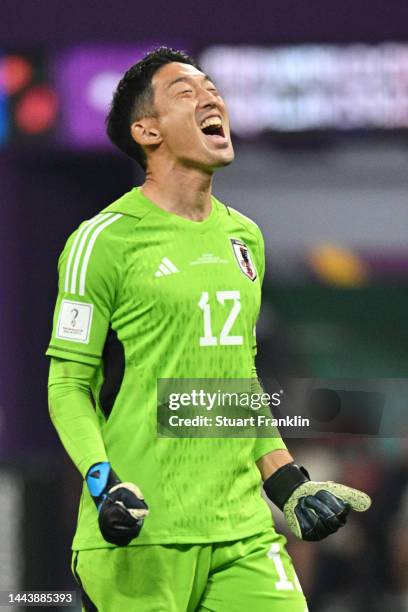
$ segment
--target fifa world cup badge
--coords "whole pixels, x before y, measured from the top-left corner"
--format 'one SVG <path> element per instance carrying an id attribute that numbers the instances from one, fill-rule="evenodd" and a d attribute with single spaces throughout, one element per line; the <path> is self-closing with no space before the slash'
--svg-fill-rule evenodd
<path id="1" fill-rule="evenodd" d="M 238 264 L 243 273 L 253 282 L 257 277 L 256 269 L 251 257 L 248 247 L 241 241 L 235 238 L 231 238 L 231 242 L 234 253 Z"/>

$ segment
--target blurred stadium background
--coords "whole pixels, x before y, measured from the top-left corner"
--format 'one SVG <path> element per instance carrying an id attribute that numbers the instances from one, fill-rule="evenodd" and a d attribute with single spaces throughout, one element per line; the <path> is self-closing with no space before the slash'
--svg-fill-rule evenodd
<path id="1" fill-rule="evenodd" d="M 123 71 L 156 44 L 168 44 L 191 51 L 214 78 L 230 107 L 237 160 L 215 178 L 215 194 L 259 222 L 266 240 L 268 268 L 264 289 L 264 305 L 259 327 L 259 370 L 263 376 L 302 376 L 338 378 L 405 378 L 408 368 L 408 5 L 404 2 L 346 0 L 339 2 L 281 0 L 209 4 L 111 2 L 34 0 L 18 3 L 0 0 L 0 169 L 1 203 L 0 244 L 1 319 L 0 384 L 0 589 L 75 589 L 69 570 L 70 550 L 81 480 L 62 450 L 48 419 L 46 389 L 48 363 L 44 353 L 49 337 L 57 283 L 56 262 L 67 236 L 78 224 L 143 179 L 136 166 L 107 144 L 103 121 L 113 89 Z M 330 477 L 367 490 L 375 504 L 365 516 L 354 516 L 347 528 L 337 536 L 319 544 L 298 543 L 289 537 L 289 545 L 312 612 L 408 611 L 408 442 L 397 430 L 393 437 L 343 436 L 291 441 L 290 447 L 316 479 Z"/>

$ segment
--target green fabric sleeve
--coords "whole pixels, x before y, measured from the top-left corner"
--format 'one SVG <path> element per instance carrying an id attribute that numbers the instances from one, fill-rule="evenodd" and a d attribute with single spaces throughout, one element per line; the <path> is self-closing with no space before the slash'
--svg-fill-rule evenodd
<path id="1" fill-rule="evenodd" d="M 260 437 L 256 439 L 254 450 L 254 460 L 256 461 L 270 452 L 278 450 L 287 450 L 287 448 L 279 433 L 278 429 L 276 429 L 276 437 Z M 261 394 L 264 393 L 261 383 L 257 375 L 255 364 L 252 370 L 252 374 L 251 393 Z"/>
<path id="2" fill-rule="evenodd" d="M 65 449 L 84 478 L 90 466 L 96 463 L 108 460 L 98 420 L 91 399 L 90 383 L 94 375 L 94 366 L 63 359 L 51 358 L 48 386 L 49 412 L 53 424 Z"/>
<path id="3" fill-rule="evenodd" d="M 276 437 L 264 438 L 257 438 L 255 443 L 254 452 L 254 458 L 256 462 L 259 459 L 270 452 L 277 450 L 286 450 L 286 446 L 279 434 L 278 429 Z M 257 227 L 258 246 L 257 257 L 257 267 L 262 285 L 263 281 L 265 270 L 265 256 L 263 236 L 259 228 Z M 254 393 L 264 393 L 261 383 L 258 377 L 255 361 L 257 352 L 256 333 L 254 328 L 254 339 L 252 351 L 253 359 L 253 363 L 251 377 L 252 377 L 251 392 Z"/>
<path id="4" fill-rule="evenodd" d="M 116 224 L 121 223 L 121 215 L 101 214 L 84 222 L 68 239 L 58 261 L 58 294 L 54 311 L 52 332 L 50 342 L 46 352 L 47 356 L 98 366 L 100 362 L 109 326 L 115 307 L 116 293 L 121 272 L 120 265 L 122 261 L 122 241 L 118 239 Z M 123 238 L 123 232 L 119 235 Z"/>

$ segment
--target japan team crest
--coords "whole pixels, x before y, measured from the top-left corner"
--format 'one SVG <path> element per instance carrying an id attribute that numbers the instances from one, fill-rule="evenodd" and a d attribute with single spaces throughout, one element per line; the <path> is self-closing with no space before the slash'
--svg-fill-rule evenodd
<path id="1" fill-rule="evenodd" d="M 247 246 L 242 241 L 232 238 L 231 237 L 231 242 L 234 253 L 239 266 L 243 273 L 253 282 L 257 277 L 257 273 Z"/>

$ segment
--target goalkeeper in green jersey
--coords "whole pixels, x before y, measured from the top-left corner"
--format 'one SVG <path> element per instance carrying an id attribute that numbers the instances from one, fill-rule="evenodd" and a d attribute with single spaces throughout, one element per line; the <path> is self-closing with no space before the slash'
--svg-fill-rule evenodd
<path id="1" fill-rule="evenodd" d="M 331 482 L 313 483 L 305 470 L 294 463 L 281 438 L 182 438 L 157 436 L 157 379 L 256 379 L 254 329 L 259 313 L 264 266 L 264 248 L 260 230 L 251 220 L 217 200 L 211 192 L 214 171 L 231 163 L 234 155 L 226 106 L 214 83 L 187 54 L 167 48 L 158 48 L 128 70 L 117 87 L 106 123 L 110 140 L 143 167 L 147 175 L 141 188 L 134 188 L 91 219 L 84 221 L 68 240 L 58 261 L 59 285 L 52 335 L 47 353 L 51 358 L 49 384 L 50 415 L 63 444 L 84 479 L 71 567 L 82 591 L 83 610 L 153 612 L 245 612 L 305 612 L 306 603 L 282 536 L 275 532 L 270 511 L 260 492 L 262 483 L 266 494 L 283 512 L 290 528 L 300 538 L 319 541 L 345 524 L 349 509 L 366 510 L 371 502 L 365 494 Z"/>

